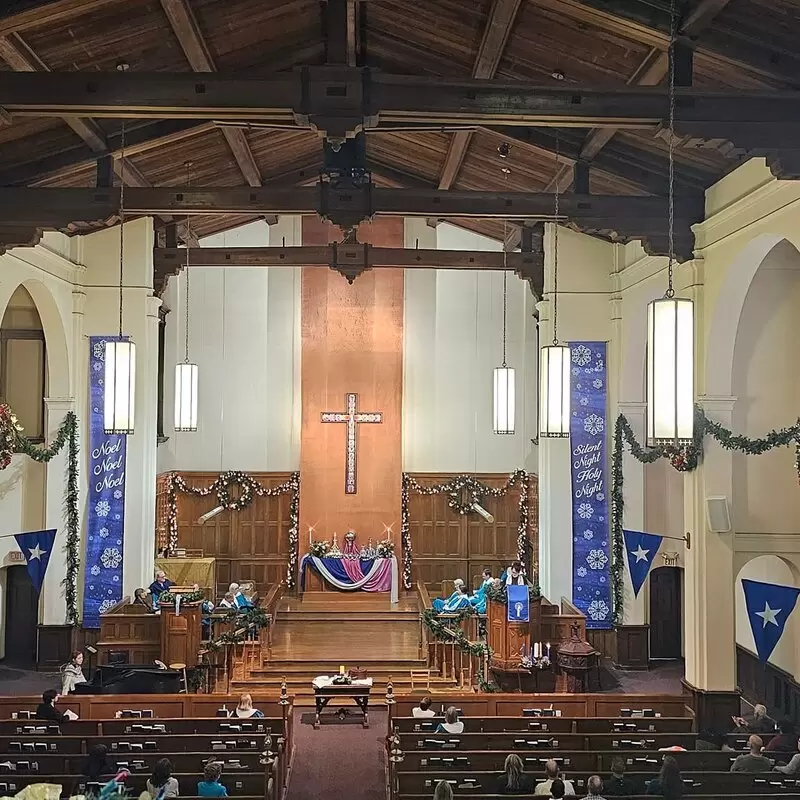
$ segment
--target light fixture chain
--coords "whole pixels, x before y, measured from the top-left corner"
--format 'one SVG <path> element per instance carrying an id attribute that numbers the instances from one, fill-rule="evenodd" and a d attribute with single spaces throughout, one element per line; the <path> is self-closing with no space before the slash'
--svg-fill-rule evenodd
<path id="1" fill-rule="evenodd" d="M 189 319 L 190 283 L 190 253 L 192 242 L 190 222 L 192 216 L 187 214 L 186 223 L 185 245 L 186 253 L 186 262 L 185 269 L 186 273 L 185 288 L 185 363 L 189 363 L 189 327 L 190 323 Z M 192 162 L 186 161 L 187 175 L 187 186 L 191 186 L 191 172 Z"/>
<path id="2" fill-rule="evenodd" d="M 675 133 L 674 129 L 675 115 L 675 64 L 677 33 L 677 18 L 675 6 L 675 0 L 671 0 L 670 9 L 669 75 L 669 127 L 668 136 L 669 166 L 668 189 L 668 287 L 666 296 L 670 298 L 674 297 L 673 278 L 674 248 L 674 161 Z"/>
<path id="3" fill-rule="evenodd" d="M 559 173 L 560 159 L 560 142 L 558 130 L 556 131 L 555 144 L 556 175 L 555 184 L 554 221 L 554 230 L 553 234 L 554 238 L 553 281 L 553 344 L 558 345 L 558 337 L 557 333 L 558 327 L 558 235 L 559 223 L 558 223 L 560 207 L 559 203 L 560 199 Z"/>
<path id="4" fill-rule="evenodd" d="M 502 366 L 504 369 L 507 365 L 506 355 L 507 353 L 507 251 L 508 247 L 507 238 L 507 217 L 503 217 L 504 228 L 503 243 L 503 351 Z M 509 171 L 507 167 L 504 171 L 504 178 L 506 193 L 507 193 Z"/>
<path id="5" fill-rule="evenodd" d="M 123 118 L 121 125 L 120 148 L 120 229 L 119 262 L 119 338 L 122 339 L 123 333 L 123 286 L 124 258 L 124 235 L 125 213 L 125 203 L 124 199 L 125 189 L 125 157 L 126 135 L 126 120 Z"/>

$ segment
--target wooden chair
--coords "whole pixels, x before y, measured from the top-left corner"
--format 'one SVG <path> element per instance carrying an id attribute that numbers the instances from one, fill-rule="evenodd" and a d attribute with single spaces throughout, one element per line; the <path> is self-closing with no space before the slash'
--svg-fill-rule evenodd
<path id="1" fill-rule="evenodd" d="M 412 693 L 415 689 L 416 682 L 423 683 L 426 691 L 430 691 L 430 685 L 431 669 L 419 669 L 417 670 L 410 670 L 411 687 Z"/>

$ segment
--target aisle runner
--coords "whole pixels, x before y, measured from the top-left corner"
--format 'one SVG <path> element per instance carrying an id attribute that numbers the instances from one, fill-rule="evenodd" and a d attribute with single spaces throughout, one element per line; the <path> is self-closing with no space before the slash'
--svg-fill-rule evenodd
<path id="1" fill-rule="evenodd" d="M 90 339 L 89 370 L 89 396 L 90 410 L 88 491 L 86 524 L 87 542 L 84 571 L 83 626 L 89 628 L 100 628 L 99 615 L 118 602 L 122 596 L 126 446 L 126 435 L 105 435 L 104 430 L 104 343 L 117 337 L 92 337 Z"/>
<path id="2" fill-rule="evenodd" d="M 610 560 L 608 508 L 606 493 L 606 342 L 572 342 L 570 443 L 571 447 L 573 561 L 573 603 L 587 616 L 587 628 L 609 628 L 611 614 Z"/>

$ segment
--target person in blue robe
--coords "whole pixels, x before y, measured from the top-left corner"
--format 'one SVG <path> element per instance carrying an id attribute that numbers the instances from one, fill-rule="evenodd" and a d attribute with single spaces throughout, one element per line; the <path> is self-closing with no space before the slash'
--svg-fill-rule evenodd
<path id="1" fill-rule="evenodd" d="M 493 580 L 490 569 L 485 569 L 482 574 L 482 582 L 479 588 L 475 590 L 470 598 L 470 603 L 478 614 L 485 614 L 487 601 L 486 593 Z"/>
<path id="2" fill-rule="evenodd" d="M 432 605 L 434 609 L 439 613 L 454 613 L 470 606 L 470 598 L 465 589 L 464 581 L 457 578 L 454 582 L 455 591 L 447 599 L 437 598 L 433 600 Z"/>

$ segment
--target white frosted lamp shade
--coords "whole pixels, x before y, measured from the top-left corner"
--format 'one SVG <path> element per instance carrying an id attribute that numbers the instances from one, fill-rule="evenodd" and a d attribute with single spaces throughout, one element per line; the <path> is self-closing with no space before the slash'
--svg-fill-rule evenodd
<path id="1" fill-rule="evenodd" d="M 551 438 L 564 438 L 569 436 L 570 414 L 570 348 L 566 345 L 550 345 L 540 348 L 539 435 L 540 437 Z"/>
<path id="2" fill-rule="evenodd" d="M 197 364 L 185 362 L 177 364 L 175 370 L 175 388 L 174 427 L 175 431 L 196 431 L 198 426 L 198 377 L 199 373 Z"/>
<path id="3" fill-rule="evenodd" d="M 694 428 L 694 307 L 692 299 L 664 298 L 649 303 L 647 317 L 647 441 L 650 446 L 658 444 L 687 442 L 693 440 Z"/>
<path id="4" fill-rule="evenodd" d="M 494 369 L 493 406 L 493 429 L 495 434 L 514 434 L 515 430 L 515 369 L 503 366 Z"/>
<path id="5" fill-rule="evenodd" d="M 135 397 L 135 343 L 128 341 L 114 341 L 105 342 L 104 405 L 104 433 L 109 434 L 134 434 Z"/>

